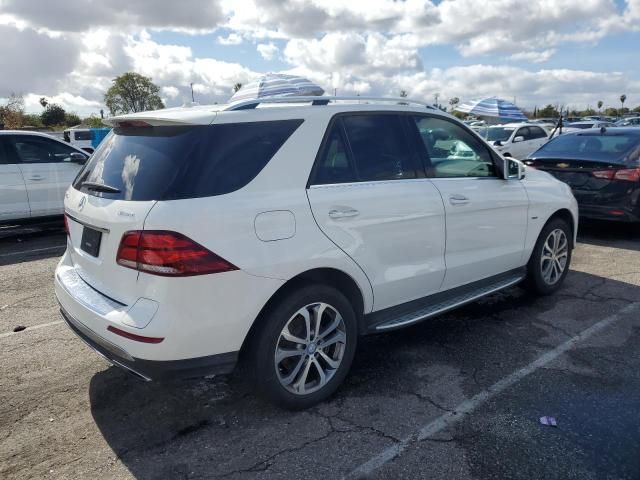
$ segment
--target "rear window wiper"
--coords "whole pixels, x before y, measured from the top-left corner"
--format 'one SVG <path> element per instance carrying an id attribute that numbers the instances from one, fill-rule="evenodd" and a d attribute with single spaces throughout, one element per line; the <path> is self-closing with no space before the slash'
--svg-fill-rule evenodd
<path id="1" fill-rule="evenodd" d="M 85 187 L 89 190 L 95 191 L 99 191 L 109 193 L 119 193 L 122 191 L 115 187 L 101 183 L 88 181 L 86 181 L 81 184 L 81 187 Z"/>

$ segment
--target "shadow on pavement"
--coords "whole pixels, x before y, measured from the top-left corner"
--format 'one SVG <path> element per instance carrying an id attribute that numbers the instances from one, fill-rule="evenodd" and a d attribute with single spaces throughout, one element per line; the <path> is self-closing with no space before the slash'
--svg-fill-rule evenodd
<path id="1" fill-rule="evenodd" d="M 312 478 L 338 478 L 393 442 L 516 370 L 600 320 L 640 298 L 640 286 L 579 272 L 571 272 L 562 290 L 550 297 L 535 297 L 518 287 L 491 296 L 450 313 L 407 329 L 362 339 L 351 373 L 333 398 L 306 412 L 286 412 L 257 399 L 236 372 L 230 376 L 165 384 L 142 382 L 115 368 L 110 368 L 95 375 L 91 380 L 89 393 L 93 418 L 109 446 L 135 477 L 139 479 L 241 477 L 263 474 L 267 477 Z M 531 454 L 528 473 L 564 460 L 560 458 L 549 458 L 541 451 Z M 607 448 L 615 448 L 615 442 L 602 442 L 601 455 L 607 455 Z M 430 467 L 418 464 L 414 479 Z M 543 394 L 551 396 L 563 394 L 549 391 Z M 629 413 L 612 411 L 612 415 Z"/>
<path id="2" fill-rule="evenodd" d="M 578 242 L 592 245 L 640 251 L 640 224 L 634 224 L 618 222 L 587 220 L 581 220 L 579 225 Z"/>

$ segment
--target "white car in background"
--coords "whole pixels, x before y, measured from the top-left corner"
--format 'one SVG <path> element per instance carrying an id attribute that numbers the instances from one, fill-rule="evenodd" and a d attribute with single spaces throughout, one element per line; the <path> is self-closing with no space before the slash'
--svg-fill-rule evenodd
<path id="1" fill-rule="evenodd" d="M 69 129 L 64 130 L 63 135 L 65 141 L 69 143 L 75 147 L 83 150 L 89 153 L 93 153 L 94 149 L 92 139 L 92 134 L 91 129 L 87 128 L 79 127 L 74 127 Z"/>
<path id="2" fill-rule="evenodd" d="M 530 123 L 512 123 L 508 124 L 490 126 L 485 129 L 482 129 L 477 133 L 486 140 L 499 152 L 503 155 L 519 159 L 525 158 L 547 142 L 549 134 L 541 125 Z"/>
<path id="3" fill-rule="evenodd" d="M 63 202 L 65 192 L 90 154 L 44 133 L 22 131 L 0 130 L 0 223 L 30 220 L 42 220 L 51 216 L 61 216 L 64 211 Z"/>
<path id="4" fill-rule="evenodd" d="M 143 112 L 109 119 L 114 126 L 68 190 L 65 200 L 69 244 L 55 272 L 55 292 L 67 324 L 85 342 L 116 365 L 146 380 L 229 373 L 240 357 L 257 389 L 281 407 L 299 409 L 311 406 L 332 394 L 348 374 L 360 336 L 406 327 L 525 280 L 533 293 L 548 294 L 559 288 L 568 271 L 577 228 L 578 210 L 570 188 L 550 175 L 501 156 L 461 122 L 433 107 L 403 98 L 283 97 L 235 102 L 231 104 Z"/>
<path id="5" fill-rule="evenodd" d="M 610 128 L 615 126 L 615 124 L 611 122 L 596 120 L 590 120 L 586 121 L 582 121 L 563 124 L 563 133 L 595 128 Z"/>

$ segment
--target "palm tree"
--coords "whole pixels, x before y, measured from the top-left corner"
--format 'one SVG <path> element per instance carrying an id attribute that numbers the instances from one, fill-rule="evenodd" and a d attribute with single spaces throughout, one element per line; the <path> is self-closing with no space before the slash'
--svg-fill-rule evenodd
<path id="1" fill-rule="evenodd" d="M 597 102 L 598 112 L 600 114 L 601 109 L 603 105 L 603 101 L 601 100 L 600 100 Z"/>
<path id="2" fill-rule="evenodd" d="M 451 107 L 452 110 L 454 110 L 459 103 L 459 101 L 460 101 L 458 97 L 453 97 L 449 99 L 449 103 Z"/>
<path id="3" fill-rule="evenodd" d="M 241 89 L 243 85 L 241 84 L 243 83 L 235 83 L 233 87 L 234 93 Z"/>
<path id="4" fill-rule="evenodd" d="M 625 102 L 627 98 L 626 94 L 622 94 L 620 97 L 620 99 L 622 106 L 621 113 L 621 117 L 624 113 L 624 102 Z"/>
<path id="5" fill-rule="evenodd" d="M 401 90 L 399 95 L 403 98 L 407 97 L 407 93 L 406 90 Z"/>

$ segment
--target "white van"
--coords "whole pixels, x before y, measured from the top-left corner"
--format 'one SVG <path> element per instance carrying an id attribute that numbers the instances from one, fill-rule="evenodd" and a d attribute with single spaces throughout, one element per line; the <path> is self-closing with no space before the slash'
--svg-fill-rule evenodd
<path id="1" fill-rule="evenodd" d="M 93 153 L 94 149 L 92 142 L 92 131 L 88 128 L 77 127 L 73 127 L 64 131 L 64 140 L 77 148 L 84 150 L 90 153 Z"/>

